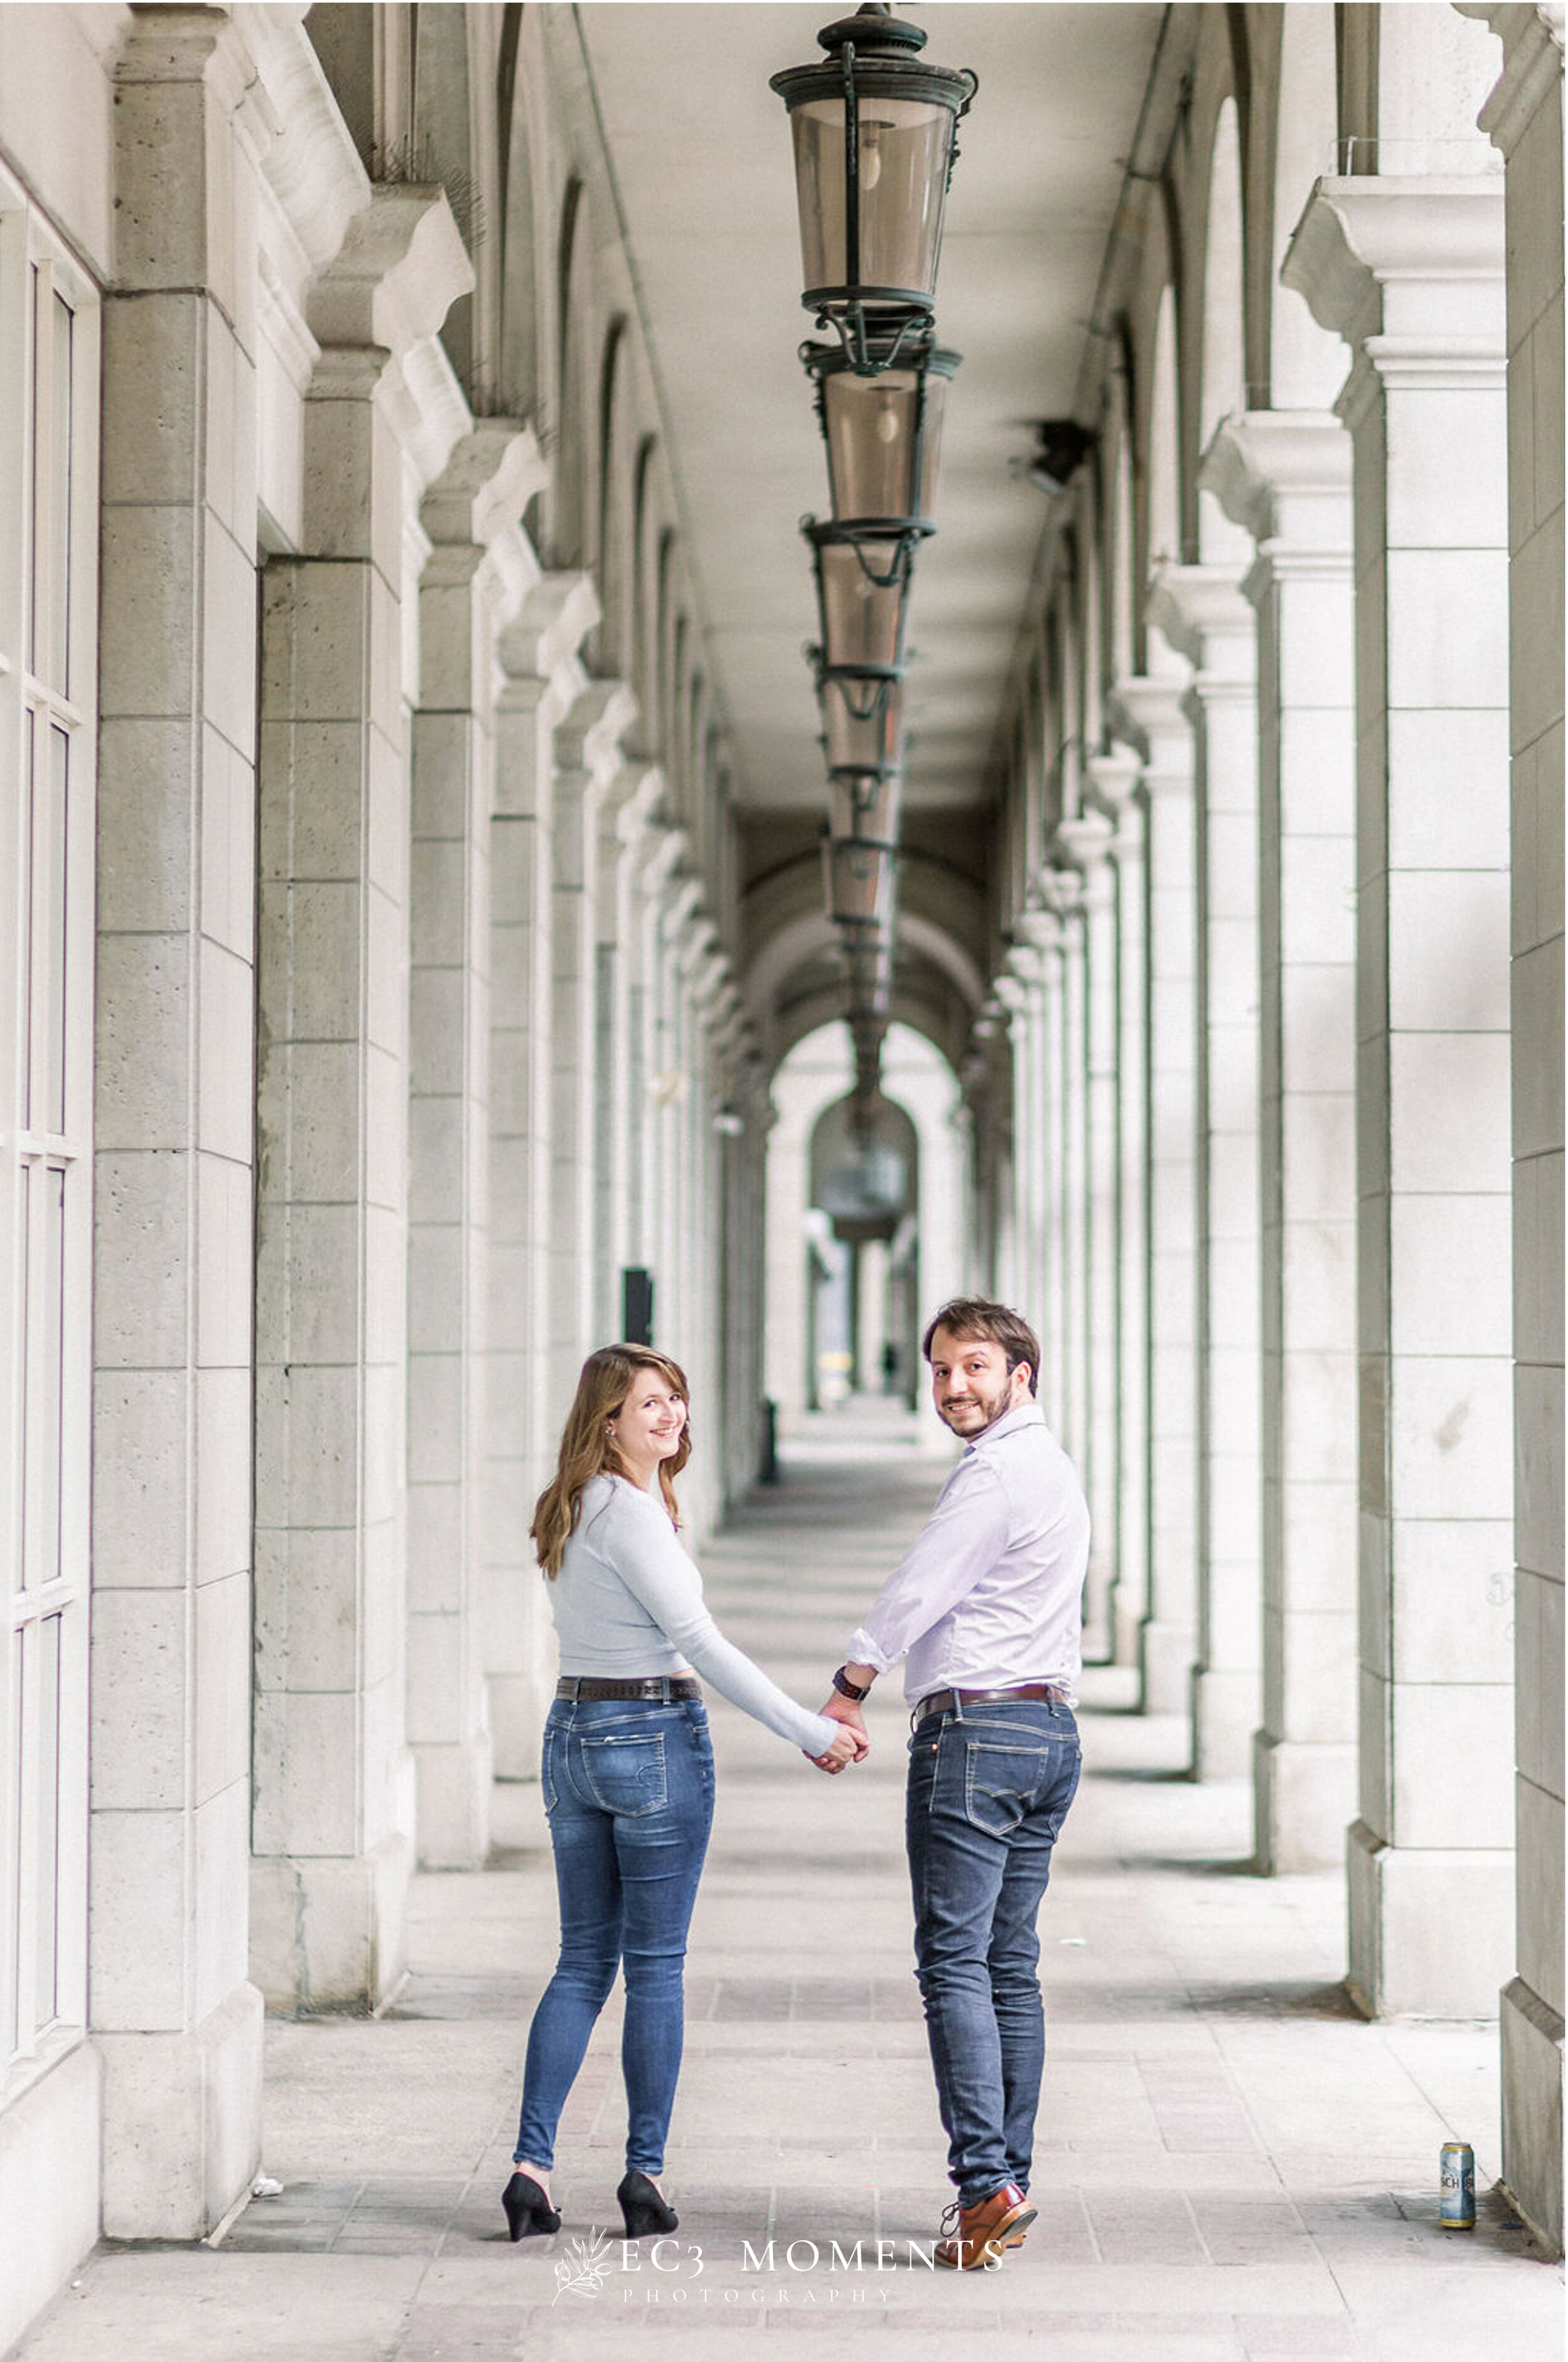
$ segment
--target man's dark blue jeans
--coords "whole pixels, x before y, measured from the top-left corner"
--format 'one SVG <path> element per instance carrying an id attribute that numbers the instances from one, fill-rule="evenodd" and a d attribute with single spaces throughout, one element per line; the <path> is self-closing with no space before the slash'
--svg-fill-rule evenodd
<path id="1" fill-rule="evenodd" d="M 975 2205 L 1010 2180 L 1027 2191 L 1044 2050 L 1036 1919 L 1048 1878 L 1054 1844 L 1077 1787 L 1082 1755 L 1072 1710 L 1043 1700 L 1010 1700 L 950 1707 L 916 1723 L 910 1743 L 907 1839 L 914 1900 L 916 1959 L 942 2117 L 949 2136 L 949 2172 L 963 2205 Z"/>

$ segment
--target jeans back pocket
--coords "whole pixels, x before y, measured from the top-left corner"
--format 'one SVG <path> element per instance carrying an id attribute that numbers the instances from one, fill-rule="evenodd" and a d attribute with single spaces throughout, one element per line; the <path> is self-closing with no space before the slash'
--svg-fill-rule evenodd
<path id="1" fill-rule="evenodd" d="M 991 1836 L 1003 1837 L 1018 1827 L 1032 1805 L 1042 1783 L 1043 1751 L 1039 1745 L 1011 1745 L 988 1739 L 965 1740 L 965 1814 L 973 1826 Z"/>
<path id="2" fill-rule="evenodd" d="M 580 1738 L 582 1775 L 587 1790 L 602 1809 L 622 1816 L 637 1816 L 661 1809 L 668 1800 L 663 1734 Z"/>

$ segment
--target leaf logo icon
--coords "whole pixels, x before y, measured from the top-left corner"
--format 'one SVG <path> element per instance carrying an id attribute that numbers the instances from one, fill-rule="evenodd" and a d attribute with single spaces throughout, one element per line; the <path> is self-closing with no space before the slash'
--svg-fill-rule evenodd
<path id="1" fill-rule="evenodd" d="M 586 2297 L 597 2296 L 611 2268 L 609 2238 L 596 2226 L 591 2226 L 591 2238 L 587 2240 L 575 2236 L 570 2240 L 571 2256 L 556 2261 L 555 2272 L 558 2284 L 555 2302 L 564 2291 Z"/>

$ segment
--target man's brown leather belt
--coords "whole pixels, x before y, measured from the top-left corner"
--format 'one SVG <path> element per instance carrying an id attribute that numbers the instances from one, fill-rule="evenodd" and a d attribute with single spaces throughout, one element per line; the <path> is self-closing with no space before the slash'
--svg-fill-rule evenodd
<path id="1" fill-rule="evenodd" d="M 618 1679 L 592 1677 L 561 1677 L 558 1683 L 556 1697 L 574 1702 L 586 1701 L 646 1699 L 674 1702 L 701 1699 L 701 1683 L 695 1677 L 687 1675 Z"/>
<path id="2" fill-rule="evenodd" d="M 966 1705 L 1021 1700 L 1039 1701 L 1065 1706 L 1071 1705 L 1067 1694 L 1058 1687 L 1043 1683 L 1025 1683 L 1008 1688 L 992 1690 L 946 1689 L 933 1693 L 919 1702 L 911 1719 L 916 1724 L 932 1715 L 950 1710 L 957 1704 Z"/>

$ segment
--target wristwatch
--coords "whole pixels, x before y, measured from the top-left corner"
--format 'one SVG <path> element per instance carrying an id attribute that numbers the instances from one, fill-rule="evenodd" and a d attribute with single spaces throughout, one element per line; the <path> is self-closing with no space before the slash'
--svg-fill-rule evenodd
<path id="1" fill-rule="evenodd" d="M 848 1680 L 845 1667 L 841 1666 L 832 1675 L 833 1687 L 838 1694 L 855 1702 L 863 1701 L 869 1693 L 869 1685 L 856 1685 Z"/>

